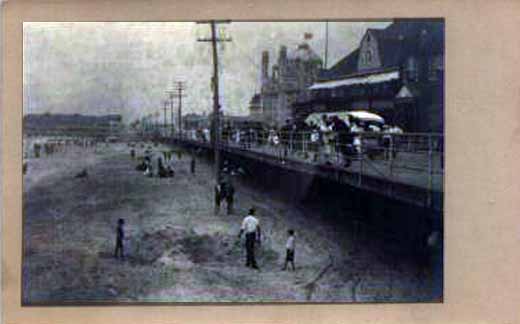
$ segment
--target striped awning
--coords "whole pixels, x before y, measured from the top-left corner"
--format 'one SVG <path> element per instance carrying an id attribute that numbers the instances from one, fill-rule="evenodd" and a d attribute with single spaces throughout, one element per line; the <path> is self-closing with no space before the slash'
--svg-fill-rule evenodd
<path id="1" fill-rule="evenodd" d="M 330 89 L 345 86 L 355 85 L 372 84 L 391 81 L 399 79 L 399 70 L 384 72 L 362 75 L 353 76 L 338 80 L 327 81 L 323 82 L 316 83 L 309 87 L 309 90 Z"/>

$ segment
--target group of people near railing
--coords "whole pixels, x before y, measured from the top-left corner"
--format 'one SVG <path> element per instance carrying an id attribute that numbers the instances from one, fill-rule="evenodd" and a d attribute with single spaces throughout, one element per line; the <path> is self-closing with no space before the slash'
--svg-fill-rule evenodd
<path id="1" fill-rule="evenodd" d="M 402 129 L 396 126 L 383 125 L 379 123 L 360 120 L 352 118 L 343 119 L 336 116 L 329 116 L 323 115 L 320 123 L 292 123 L 288 120 L 281 128 L 258 128 L 248 127 L 234 128 L 229 125 L 224 126 L 221 132 L 221 145 L 233 146 L 245 149 L 253 149 L 266 148 L 280 155 L 282 162 L 290 155 L 296 152 L 302 153 L 305 158 L 310 158 L 316 162 L 332 163 L 331 160 L 342 160 L 347 167 L 353 158 L 367 151 L 362 148 L 366 144 L 375 145 L 385 150 L 385 158 L 390 158 L 393 135 L 403 134 Z M 187 135 L 188 139 L 206 142 L 210 142 L 210 131 L 205 129 L 190 130 Z M 376 139 L 377 143 L 370 143 L 369 139 Z M 394 149 L 393 156 L 396 154 Z"/>

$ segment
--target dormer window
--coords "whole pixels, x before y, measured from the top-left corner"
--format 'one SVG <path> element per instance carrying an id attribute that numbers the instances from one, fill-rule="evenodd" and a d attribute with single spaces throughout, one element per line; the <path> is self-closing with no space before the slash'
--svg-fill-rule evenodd
<path id="1" fill-rule="evenodd" d="M 369 48 L 366 52 L 366 62 L 369 63 L 372 61 L 372 52 Z"/>

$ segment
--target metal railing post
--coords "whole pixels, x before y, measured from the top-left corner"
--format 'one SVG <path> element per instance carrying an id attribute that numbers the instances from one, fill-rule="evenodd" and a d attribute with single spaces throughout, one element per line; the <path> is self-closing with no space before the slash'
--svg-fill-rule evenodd
<path id="1" fill-rule="evenodd" d="M 360 143 L 358 155 L 359 163 L 358 183 L 358 186 L 361 186 L 362 184 L 363 163 L 363 134 L 361 133 L 359 133 L 359 141 Z"/>
<path id="2" fill-rule="evenodd" d="M 389 159 L 390 163 L 389 168 L 389 180 L 390 178 L 389 187 L 389 193 L 391 197 L 393 190 L 394 173 L 393 175 L 394 163 L 394 151 L 395 147 L 394 144 L 395 136 L 393 135 L 388 139 L 390 139 L 389 144 L 389 149 L 388 147 L 389 152 L 387 152 Z"/>
<path id="3" fill-rule="evenodd" d="M 307 160 L 306 155 L 307 157 L 306 153 L 307 154 L 306 152 L 307 148 L 306 149 L 307 144 L 306 139 L 307 134 L 308 133 L 304 132 L 302 134 L 302 146 L 303 156 L 305 160 Z"/>
<path id="4" fill-rule="evenodd" d="M 432 200 L 432 196 L 433 176 L 433 162 L 432 141 L 432 137 L 430 133 L 428 136 L 428 185 L 427 202 L 427 206 L 431 208 Z"/>

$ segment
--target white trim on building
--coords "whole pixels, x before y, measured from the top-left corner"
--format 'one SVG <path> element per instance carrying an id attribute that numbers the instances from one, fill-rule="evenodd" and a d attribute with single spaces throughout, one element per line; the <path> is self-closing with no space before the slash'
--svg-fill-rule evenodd
<path id="1" fill-rule="evenodd" d="M 341 80 L 336 80 L 324 82 L 316 83 L 309 87 L 309 90 L 330 89 L 339 87 L 360 84 L 371 84 L 396 80 L 400 78 L 399 71 L 392 71 L 390 72 L 384 72 L 380 73 L 349 77 Z"/>

